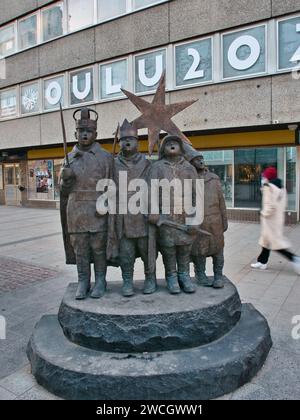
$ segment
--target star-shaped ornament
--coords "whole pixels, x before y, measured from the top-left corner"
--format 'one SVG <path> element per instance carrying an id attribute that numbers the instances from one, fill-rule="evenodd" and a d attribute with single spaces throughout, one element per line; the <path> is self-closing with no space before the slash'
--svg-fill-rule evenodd
<path id="1" fill-rule="evenodd" d="M 122 89 L 122 91 L 134 105 L 138 108 L 142 115 L 133 121 L 132 123 L 137 129 L 148 128 L 149 154 L 152 155 L 155 145 L 159 143 L 159 135 L 162 130 L 168 133 L 168 134 L 177 136 L 185 143 L 192 144 L 189 140 L 176 125 L 171 119 L 173 117 L 196 102 L 197 100 L 186 101 L 184 102 L 167 105 L 166 102 L 166 92 L 165 88 L 166 82 L 166 73 L 164 72 L 160 80 L 159 85 L 152 103 L 150 103 L 132 93 Z"/>

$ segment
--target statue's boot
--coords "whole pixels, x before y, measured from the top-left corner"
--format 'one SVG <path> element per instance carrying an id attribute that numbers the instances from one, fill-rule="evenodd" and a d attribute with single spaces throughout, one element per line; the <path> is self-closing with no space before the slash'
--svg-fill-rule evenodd
<path id="1" fill-rule="evenodd" d="M 171 294 L 175 295 L 176 294 L 180 294 L 181 292 L 178 282 L 178 280 L 177 273 L 171 273 L 166 275 L 167 286 L 170 293 Z"/>
<path id="2" fill-rule="evenodd" d="M 123 282 L 122 293 L 124 297 L 130 297 L 134 295 L 133 280 L 133 273 L 123 273 Z"/>
<path id="3" fill-rule="evenodd" d="M 76 300 L 82 300 L 86 299 L 90 290 L 90 285 L 91 271 L 90 264 L 89 262 L 79 263 L 77 260 L 78 280 L 78 287 L 76 293 Z"/>
<path id="4" fill-rule="evenodd" d="M 223 249 L 220 253 L 214 256 L 213 257 L 214 278 L 213 288 L 218 289 L 224 288 L 225 283 L 223 274 L 224 262 L 224 258 Z"/>
<path id="5" fill-rule="evenodd" d="M 179 272 L 178 275 L 178 281 L 179 285 L 184 292 L 189 294 L 194 293 L 196 292 L 196 288 L 192 281 L 188 272 Z"/>
<path id="6" fill-rule="evenodd" d="M 106 273 L 100 272 L 100 273 L 95 271 L 95 285 L 91 293 L 90 297 L 94 299 L 99 299 L 104 296 L 107 287 L 106 278 Z"/>
<path id="7" fill-rule="evenodd" d="M 212 287 L 213 285 L 213 280 L 206 276 L 206 257 L 202 256 L 198 256 L 194 258 L 194 269 L 196 278 L 200 285 L 204 287 Z"/>
<path id="8" fill-rule="evenodd" d="M 144 288 L 143 293 L 146 295 L 154 294 L 157 289 L 157 282 L 155 273 L 151 273 L 153 274 L 147 274 L 145 280 L 144 284 Z"/>
<path id="9" fill-rule="evenodd" d="M 180 246 L 182 247 L 178 247 L 178 253 L 177 257 L 178 261 L 178 282 L 181 289 L 186 293 L 195 293 L 196 289 L 196 288 L 192 281 L 189 273 L 190 271 L 190 260 L 191 246 Z"/>

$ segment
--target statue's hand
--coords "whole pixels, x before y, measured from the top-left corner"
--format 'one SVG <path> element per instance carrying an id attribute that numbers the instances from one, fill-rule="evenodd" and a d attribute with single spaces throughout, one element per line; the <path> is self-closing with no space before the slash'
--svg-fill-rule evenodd
<path id="1" fill-rule="evenodd" d="M 71 168 L 64 167 L 61 171 L 61 175 L 60 175 L 62 180 L 65 181 L 69 181 L 73 179 L 75 179 L 76 176 L 74 172 Z"/>

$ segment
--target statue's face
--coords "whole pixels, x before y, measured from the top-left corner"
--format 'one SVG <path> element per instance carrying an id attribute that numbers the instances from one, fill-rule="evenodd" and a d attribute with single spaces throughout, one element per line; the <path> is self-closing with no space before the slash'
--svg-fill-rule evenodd
<path id="1" fill-rule="evenodd" d="M 166 157 L 176 157 L 181 155 L 182 153 L 181 148 L 179 144 L 176 140 L 169 140 L 165 146 L 164 153 Z"/>
<path id="2" fill-rule="evenodd" d="M 191 162 L 193 166 L 198 170 L 204 170 L 205 168 L 205 161 L 203 156 L 199 156 L 195 158 Z"/>
<path id="3" fill-rule="evenodd" d="M 90 146 L 94 143 L 97 138 L 97 133 L 95 129 L 91 128 L 80 128 L 76 130 L 76 137 L 80 146 L 85 147 L 85 148 Z"/>
<path id="4" fill-rule="evenodd" d="M 138 151 L 138 140 L 134 137 L 125 137 L 120 140 L 120 145 L 121 151 L 124 155 L 129 156 L 136 154 Z"/>

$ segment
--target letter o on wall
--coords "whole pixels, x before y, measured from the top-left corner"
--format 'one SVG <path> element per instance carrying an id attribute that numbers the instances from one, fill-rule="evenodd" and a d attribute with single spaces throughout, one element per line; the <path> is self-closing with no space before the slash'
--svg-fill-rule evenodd
<path id="1" fill-rule="evenodd" d="M 45 93 L 45 97 L 48 102 L 50 105 L 54 105 L 58 104 L 62 96 L 62 89 L 59 83 L 55 81 L 52 81 L 48 86 Z M 53 93 L 54 91 L 54 95 Z"/>
<path id="2" fill-rule="evenodd" d="M 259 58 L 261 50 L 260 45 L 257 39 L 252 36 L 248 35 L 244 35 L 240 37 L 233 41 L 229 48 L 228 53 L 228 60 L 230 64 L 234 69 L 239 70 L 246 70 L 252 67 L 256 63 Z M 238 59 L 237 53 L 238 49 L 243 46 L 247 46 L 250 48 L 251 52 L 248 58 L 244 60 Z"/>

